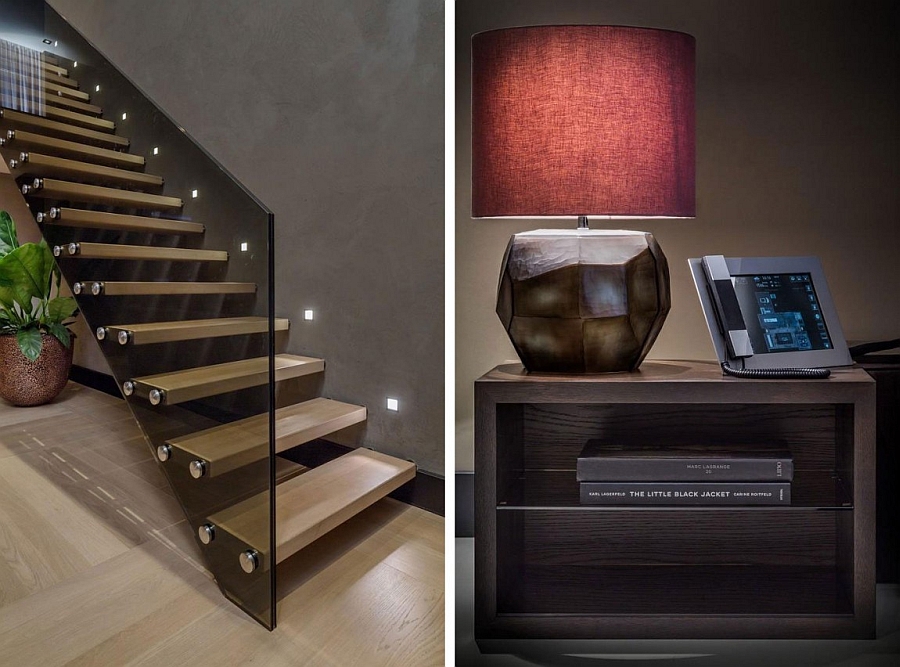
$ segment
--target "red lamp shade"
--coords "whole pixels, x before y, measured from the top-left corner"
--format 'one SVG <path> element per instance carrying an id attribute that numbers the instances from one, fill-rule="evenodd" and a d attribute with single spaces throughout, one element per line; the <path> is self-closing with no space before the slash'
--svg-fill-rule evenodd
<path id="1" fill-rule="evenodd" d="M 693 217 L 695 213 L 695 39 L 687 34 L 663 30 L 612 26 L 540 26 L 489 31 L 473 36 L 473 217 L 598 215 L 630 217 Z"/>

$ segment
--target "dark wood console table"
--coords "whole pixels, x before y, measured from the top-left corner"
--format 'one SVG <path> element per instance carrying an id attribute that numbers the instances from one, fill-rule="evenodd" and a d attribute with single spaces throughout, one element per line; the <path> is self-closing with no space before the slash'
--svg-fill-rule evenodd
<path id="1" fill-rule="evenodd" d="M 875 628 L 875 382 L 859 368 L 837 370 L 829 380 L 744 380 L 724 377 L 716 364 L 697 362 L 646 362 L 637 373 L 585 376 L 527 374 L 520 365 L 501 365 L 477 380 L 475 389 L 476 511 L 475 549 L 476 637 L 484 650 L 493 640 L 555 638 L 872 638 Z M 646 507 L 580 505 L 574 462 L 584 443 L 593 437 L 621 443 L 763 445 L 778 442 L 791 448 L 795 466 L 791 507 Z"/>

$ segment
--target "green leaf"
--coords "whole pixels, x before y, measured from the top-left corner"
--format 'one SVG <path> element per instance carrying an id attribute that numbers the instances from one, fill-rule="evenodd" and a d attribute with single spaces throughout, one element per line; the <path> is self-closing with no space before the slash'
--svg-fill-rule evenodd
<path id="1" fill-rule="evenodd" d="M 20 329 L 17 333 L 17 341 L 20 349 L 26 358 L 32 361 L 36 360 L 40 354 L 42 343 L 41 332 L 35 328 L 29 328 L 25 329 Z"/>
<path id="2" fill-rule="evenodd" d="M 46 325 L 48 332 L 58 339 L 66 348 L 70 347 L 71 338 L 70 333 L 66 327 L 61 324 L 52 323 Z"/>
<path id="3" fill-rule="evenodd" d="M 8 305 L 15 302 L 30 310 L 32 298 L 48 299 L 49 284 L 54 265 L 52 253 L 46 245 L 28 243 L 18 247 L 0 259 L 0 303 Z"/>
<path id="4" fill-rule="evenodd" d="M 74 298 L 70 297 L 58 297 L 48 301 L 45 324 L 60 324 L 66 319 L 74 315 L 77 311 L 77 304 Z"/>
<path id="5" fill-rule="evenodd" d="M 4 256 L 19 246 L 14 222 L 8 212 L 4 211 L 0 211 L 0 257 Z"/>

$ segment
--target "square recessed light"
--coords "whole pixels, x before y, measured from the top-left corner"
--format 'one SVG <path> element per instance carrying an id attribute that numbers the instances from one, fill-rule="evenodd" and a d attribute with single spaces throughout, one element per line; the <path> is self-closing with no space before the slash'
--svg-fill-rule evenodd
<path id="1" fill-rule="evenodd" d="M 399 403 L 398 399 L 394 398 L 386 398 L 386 404 L 387 410 L 392 411 L 399 411 Z"/>
<path id="2" fill-rule="evenodd" d="M 191 193 L 192 198 L 197 198 L 199 193 L 197 189 L 193 189 Z"/>
<path id="3" fill-rule="evenodd" d="M 240 249 L 243 253 L 244 252 L 248 251 L 248 243 L 246 242 L 242 242 L 240 245 Z"/>
<path id="4" fill-rule="evenodd" d="M 152 151 L 153 156 L 154 155 L 158 155 L 159 152 L 159 148 L 158 147 L 154 147 Z"/>
<path id="5" fill-rule="evenodd" d="M 53 42 L 54 41 L 49 39 L 45 38 L 41 41 L 43 41 L 43 43 L 49 45 L 53 43 Z"/>
<path id="6" fill-rule="evenodd" d="M 312 321 L 314 318 L 314 313 L 312 309 L 306 309 L 303 313 L 303 319 L 307 321 Z"/>

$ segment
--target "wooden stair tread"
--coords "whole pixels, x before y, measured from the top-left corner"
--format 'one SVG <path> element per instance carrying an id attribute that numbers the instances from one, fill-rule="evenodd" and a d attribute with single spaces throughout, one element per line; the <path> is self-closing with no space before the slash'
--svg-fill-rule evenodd
<path id="1" fill-rule="evenodd" d="M 99 117 L 103 115 L 103 109 L 97 105 L 68 98 L 61 96 L 40 91 L 42 100 L 46 107 L 50 106 L 73 110 Z"/>
<path id="2" fill-rule="evenodd" d="M 310 469 L 305 466 L 280 456 L 274 457 L 275 465 L 275 474 L 276 484 L 280 484 L 308 471 Z"/>
<path id="3" fill-rule="evenodd" d="M 116 124 L 112 121 L 107 120 L 91 115 L 81 113 L 71 110 L 45 105 L 44 110 L 44 116 L 50 119 L 68 123 L 104 132 L 115 132 Z"/>
<path id="4" fill-rule="evenodd" d="M 4 108 L 0 110 L 0 119 L 16 125 L 25 125 L 51 132 L 75 136 L 81 139 L 120 148 L 127 148 L 130 143 L 128 139 L 117 135 L 69 124 L 39 116 L 24 113 Z"/>
<path id="5" fill-rule="evenodd" d="M 210 338 L 226 336 L 265 333 L 269 332 L 269 322 L 267 317 L 232 317 L 228 318 L 219 318 L 131 324 L 106 325 L 108 339 L 115 340 L 118 332 L 126 332 L 129 337 L 128 344 L 138 345 L 180 341 L 201 338 Z M 276 318 L 274 324 L 275 331 L 286 331 L 289 327 L 289 319 Z"/>
<path id="6" fill-rule="evenodd" d="M 5 143 L 10 146 L 37 147 L 47 152 L 53 151 L 70 157 L 74 157 L 103 164 L 113 165 L 122 168 L 137 169 L 143 167 L 146 161 L 144 157 L 114 150 L 95 146 L 21 130 L 12 130 L 6 133 Z"/>
<path id="7" fill-rule="evenodd" d="M 269 357 L 259 357 L 231 362 L 141 377 L 133 379 L 136 395 L 146 397 L 153 388 L 165 392 L 165 403 L 169 405 L 195 399 L 230 392 L 268 383 Z M 286 354 L 275 355 L 275 381 L 278 382 L 319 372 L 324 371 L 324 361 L 320 359 Z"/>
<path id="8" fill-rule="evenodd" d="M 86 102 L 90 102 L 90 96 L 85 92 L 52 82 L 45 79 L 42 83 L 43 89 L 61 96 L 68 97 Z"/>
<path id="9" fill-rule="evenodd" d="M 73 227 L 80 227 L 172 234 L 205 233 L 205 226 L 200 223 L 157 217 L 138 216 L 103 212 L 63 207 L 53 207 L 47 213 L 38 213 L 38 222 Z"/>
<path id="10" fill-rule="evenodd" d="M 269 430 L 269 413 L 262 413 L 245 419 L 169 440 L 170 445 L 180 449 L 207 463 L 207 474 L 211 477 L 220 475 L 268 456 Z M 276 431 L 275 452 L 279 453 L 366 420 L 367 408 L 324 398 L 316 398 L 311 400 L 277 409 L 275 413 L 275 427 Z"/>
<path id="11" fill-rule="evenodd" d="M 255 293 L 258 286 L 254 283 L 230 282 L 139 282 L 117 281 L 97 281 L 100 286 L 100 294 L 105 296 L 142 295 L 236 294 L 241 293 Z M 83 294 L 94 294 L 91 290 L 92 284 L 82 283 L 84 289 Z"/>
<path id="12" fill-rule="evenodd" d="M 84 242 L 80 242 L 72 245 L 76 246 L 76 254 L 72 254 L 67 246 L 68 257 L 88 259 L 158 260 L 173 261 L 228 261 L 228 251 L 150 246 L 144 246 L 117 244 L 108 244 Z"/>
<path id="13" fill-rule="evenodd" d="M 68 70 L 62 67 L 43 61 L 42 60 L 41 65 L 42 69 L 61 76 L 68 76 Z"/>
<path id="14" fill-rule="evenodd" d="M 75 79 L 69 78 L 68 74 L 63 75 L 53 71 L 47 70 L 42 75 L 45 80 L 61 85 L 77 89 L 80 88 L 79 82 Z"/>
<path id="15" fill-rule="evenodd" d="M 158 187 L 163 186 L 164 180 L 161 176 L 142 172 L 118 168 L 54 156 L 31 152 L 21 152 L 19 158 L 10 161 L 10 169 L 37 176 L 63 176 L 69 178 L 80 178 L 104 182 L 113 182 L 135 186 Z"/>
<path id="16" fill-rule="evenodd" d="M 415 477 L 416 467 L 413 463 L 366 449 L 357 449 L 277 486 L 275 490 L 275 518 L 277 562 L 281 562 L 380 499 Z M 263 567 L 268 567 L 268 493 L 262 493 L 215 514 L 208 519 L 219 530 L 224 530 L 260 553 Z"/>
<path id="17" fill-rule="evenodd" d="M 183 200 L 179 198 L 120 189 L 72 182 L 49 178 L 37 178 L 31 186 L 23 185 L 23 194 L 30 196 L 125 207 L 129 208 L 167 210 L 183 208 Z"/>

